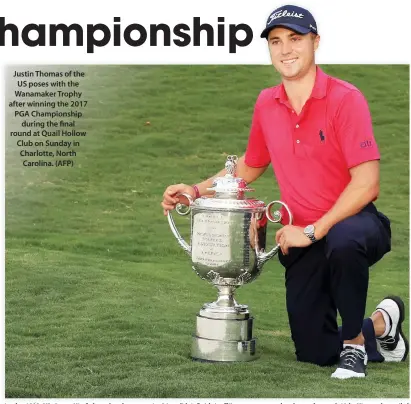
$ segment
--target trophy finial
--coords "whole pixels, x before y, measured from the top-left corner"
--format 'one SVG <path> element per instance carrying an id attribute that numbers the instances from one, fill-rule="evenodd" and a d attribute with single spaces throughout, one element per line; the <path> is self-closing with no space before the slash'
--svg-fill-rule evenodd
<path id="1" fill-rule="evenodd" d="M 235 176 L 238 160 L 238 156 L 234 155 L 229 155 L 228 157 L 227 155 L 227 160 L 225 164 L 225 168 L 227 172 L 227 174 L 233 177 Z"/>

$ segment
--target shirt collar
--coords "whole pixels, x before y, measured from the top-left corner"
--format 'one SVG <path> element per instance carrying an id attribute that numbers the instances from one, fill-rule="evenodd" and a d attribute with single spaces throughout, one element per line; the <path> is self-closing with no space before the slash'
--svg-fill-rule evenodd
<path id="1" fill-rule="evenodd" d="M 316 77 L 314 86 L 310 97 L 320 99 L 325 97 L 327 92 L 328 79 L 329 75 L 325 74 L 317 65 L 316 70 Z M 288 102 L 288 97 L 285 91 L 284 85 L 280 83 L 280 85 L 274 88 L 274 98 L 278 98 L 280 102 L 284 103 Z"/>

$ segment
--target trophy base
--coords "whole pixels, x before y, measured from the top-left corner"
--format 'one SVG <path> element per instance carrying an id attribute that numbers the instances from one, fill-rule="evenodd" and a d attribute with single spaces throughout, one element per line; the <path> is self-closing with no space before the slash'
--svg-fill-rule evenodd
<path id="1" fill-rule="evenodd" d="M 220 318 L 215 318 L 216 313 L 210 313 L 212 318 L 206 317 L 203 309 L 197 316 L 197 322 L 196 333 L 193 337 L 192 344 L 191 356 L 193 360 L 212 362 L 240 362 L 251 361 L 257 359 L 256 350 L 256 338 L 253 338 L 252 334 L 253 318 L 248 314 L 244 316 L 245 313 L 238 313 L 237 319 L 231 314 L 228 319 L 225 314 Z"/>
<path id="2" fill-rule="evenodd" d="M 226 341 L 210 340 L 196 336 L 193 336 L 192 349 L 191 356 L 193 360 L 208 362 L 242 362 L 251 361 L 257 359 L 256 350 L 256 338 L 246 341 Z"/>

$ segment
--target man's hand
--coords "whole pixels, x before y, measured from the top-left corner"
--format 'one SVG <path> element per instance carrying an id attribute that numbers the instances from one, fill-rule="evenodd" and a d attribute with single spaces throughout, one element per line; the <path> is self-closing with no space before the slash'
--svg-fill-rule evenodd
<path id="1" fill-rule="evenodd" d="M 181 195 L 177 197 L 177 194 L 181 193 L 185 193 L 189 195 L 195 200 L 195 192 L 192 186 L 184 184 L 178 184 L 174 185 L 168 186 L 163 195 L 163 200 L 161 204 L 163 211 L 164 215 L 167 215 L 169 211 L 174 209 L 177 203 L 181 203 L 187 205 L 189 205 L 187 198 Z"/>
<path id="2" fill-rule="evenodd" d="M 303 232 L 303 227 L 294 226 L 290 225 L 287 225 L 282 228 L 276 232 L 276 243 L 280 245 L 281 250 L 284 255 L 287 255 L 290 247 L 306 247 L 313 243 Z"/>

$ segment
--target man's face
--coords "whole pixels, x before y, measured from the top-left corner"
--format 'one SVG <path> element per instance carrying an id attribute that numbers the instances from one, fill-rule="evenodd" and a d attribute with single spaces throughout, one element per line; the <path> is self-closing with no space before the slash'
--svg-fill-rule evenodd
<path id="1" fill-rule="evenodd" d="M 288 29 L 281 27 L 277 27 L 270 31 L 268 38 L 268 44 L 270 52 L 272 64 L 281 75 L 283 77 L 287 79 L 296 79 L 304 75 L 315 62 L 314 58 L 314 54 L 319 44 L 319 36 L 311 34 L 302 35 Z"/>

